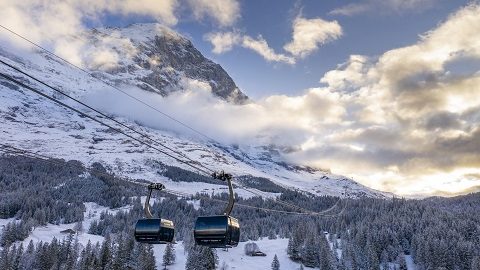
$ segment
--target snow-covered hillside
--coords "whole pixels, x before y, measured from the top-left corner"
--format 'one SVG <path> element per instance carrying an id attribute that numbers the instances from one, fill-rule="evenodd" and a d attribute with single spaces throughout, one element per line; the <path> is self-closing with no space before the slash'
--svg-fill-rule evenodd
<path id="1" fill-rule="evenodd" d="M 5 80 L 0 78 L 0 99 L 1 139 L 4 143 L 59 158 L 78 160 L 86 164 L 100 162 L 113 172 L 134 179 L 144 179 L 150 181 L 162 181 L 168 188 L 193 194 L 200 191 L 225 190 L 222 185 L 174 182 L 162 176 L 156 164 L 161 163 L 190 170 L 191 168 L 92 121 L 76 114 Z M 172 31 L 155 25 L 134 25 L 125 29 L 98 29 L 85 34 L 93 43 L 102 38 L 112 38 L 120 56 L 129 52 L 135 53 L 132 58 L 126 57 L 116 69 L 100 67 L 92 71 L 95 75 L 123 89 L 135 88 L 166 95 L 175 87 L 190 82 L 205 82 L 210 85 L 214 94 L 222 98 L 242 103 L 246 98 L 220 66 L 203 57 L 188 40 Z M 383 197 L 389 195 L 363 186 L 350 179 L 311 168 L 288 164 L 276 150 L 263 145 L 235 146 L 218 144 L 187 133 L 183 134 L 166 129 L 153 128 L 125 117 L 113 115 L 117 120 L 186 155 L 190 158 L 214 170 L 224 170 L 238 176 L 247 175 L 266 178 L 284 188 L 297 189 L 317 195 L 337 195 L 362 196 Z M 14 54 L 10 48 L 0 48 L 0 59 L 86 102 L 91 101 L 93 93 L 112 89 L 99 81 L 53 57 L 41 52 Z M 52 94 L 46 87 L 41 86 L 1 64 L 0 72 L 8 74 L 47 93 Z M 78 105 L 56 94 L 56 97 L 78 109 Z M 162 117 L 152 110 L 152 117 Z M 240 196 L 249 196 L 245 192 Z"/>

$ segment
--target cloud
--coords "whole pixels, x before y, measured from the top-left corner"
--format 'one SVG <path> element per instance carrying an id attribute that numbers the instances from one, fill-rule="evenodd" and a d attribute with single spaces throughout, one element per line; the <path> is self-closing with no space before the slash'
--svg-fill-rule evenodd
<path id="1" fill-rule="evenodd" d="M 127 0 L 123 1 L 93 0 L 41 1 L 26 0 L 22 1 L 16 1 L 0 0 L 0 24 L 5 26 L 37 43 L 52 49 L 58 54 L 78 65 L 84 66 L 85 58 L 94 58 L 95 65 L 109 67 L 118 59 L 114 51 L 108 51 L 106 45 L 101 45 L 101 52 L 96 51 L 96 56 L 86 55 L 86 51 L 92 51 L 91 45 L 82 36 L 86 29 L 83 22 L 87 20 L 93 22 L 99 21 L 106 13 L 122 15 L 141 15 L 151 17 L 164 24 L 174 25 L 179 21 L 174 12 L 178 5 L 176 0 L 157 1 L 153 0 Z M 29 47 L 26 43 L 2 30 L 1 36 L 18 46 Z"/>
<path id="2" fill-rule="evenodd" d="M 217 32 L 205 35 L 205 40 L 209 41 L 213 46 L 212 53 L 220 54 L 232 50 L 234 46 L 239 46 L 253 51 L 257 53 L 269 62 L 281 62 L 289 64 L 295 64 L 295 58 L 283 54 L 277 53 L 270 47 L 265 39 L 260 35 L 256 39 L 251 37 L 247 35 L 243 35 L 237 32 Z"/>
<path id="3" fill-rule="evenodd" d="M 320 18 L 312 19 L 306 19 L 298 16 L 293 22 L 293 37 L 292 41 L 284 46 L 284 49 L 296 57 L 304 57 L 310 54 L 316 50 L 322 45 L 338 38 L 342 35 L 342 29 L 337 21 L 327 21 Z"/>
<path id="4" fill-rule="evenodd" d="M 214 47 L 212 51 L 213 53 L 217 54 L 221 54 L 228 51 L 232 50 L 233 47 L 241 43 L 242 37 L 239 33 L 231 32 L 219 32 L 215 33 L 210 33 L 206 35 L 205 36 L 205 40 L 209 41 Z"/>
<path id="5" fill-rule="evenodd" d="M 256 52 L 268 61 L 279 62 L 283 62 L 289 64 L 294 64 L 296 60 L 292 57 L 287 56 L 283 54 L 279 54 L 275 53 L 273 49 L 269 47 L 269 46 L 265 39 L 261 36 L 257 37 L 257 39 L 252 38 L 246 35 L 243 39 L 241 46 L 252 50 Z"/>
<path id="6" fill-rule="evenodd" d="M 148 100 L 150 104 L 154 104 L 170 115 L 196 129 L 201 130 L 208 135 L 222 142 L 248 145 L 248 142 L 265 144 L 272 143 L 271 138 L 275 137 L 275 143 L 282 145 L 301 144 L 305 138 L 302 136 L 314 126 L 338 122 L 345 112 L 342 102 L 338 94 L 316 88 L 306 90 L 304 95 L 295 97 L 281 95 L 271 96 L 253 103 L 242 105 L 234 105 L 219 99 L 212 95 L 209 84 L 200 81 L 184 78 L 182 83 L 185 91 L 175 92 L 165 98 L 158 95 L 135 88 L 125 86 L 125 90 L 143 100 Z M 189 131 L 180 126 L 172 126 L 171 122 L 160 117 L 152 118 L 152 110 L 141 104 L 132 103 L 128 97 L 110 89 L 96 89 L 89 92 L 84 98 L 88 103 L 95 107 L 144 124 L 149 127 L 184 132 Z M 235 123 L 234 128 L 231 123 Z"/>
<path id="7" fill-rule="evenodd" d="M 367 4 L 365 3 L 361 4 L 357 3 L 352 3 L 335 9 L 329 12 L 329 14 L 334 15 L 339 15 L 350 16 L 354 15 L 368 11 L 371 7 Z"/>
<path id="8" fill-rule="evenodd" d="M 438 0 L 366 0 L 360 3 L 351 3 L 332 10 L 328 14 L 334 15 L 338 15 L 351 16 L 367 12 L 374 11 L 379 11 L 383 13 L 392 13 L 390 12 L 400 13 L 408 11 L 420 12 L 433 7 Z"/>
<path id="9" fill-rule="evenodd" d="M 222 27 L 232 26 L 240 17 L 240 7 L 239 3 L 235 0 L 189 0 L 189 3 L 192 9 L 193 14 L 196 18 L 200 20 L 207 16 L 212 18 Z"/>

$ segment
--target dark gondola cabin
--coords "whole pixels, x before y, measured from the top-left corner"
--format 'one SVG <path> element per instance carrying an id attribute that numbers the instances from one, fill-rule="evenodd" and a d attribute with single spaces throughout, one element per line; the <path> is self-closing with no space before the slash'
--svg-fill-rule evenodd
<path id="1" fill-rule="evenodd" d="M 237 219 L 230 216 L 224 215 L 217 216 L 212 216 L 198 217 L 195 224 L 194 232 L 194 236 L 196 244 L 199 245 L 206 246 L 214 248 L 225 248 L 234 247 L 238 245 L 239 240 L 240 236 L 240 232 L 239 223 Z"/>
<path id="2" fill-rule="evenodd" d="M 164 184 L 158 183 L 152 183 L 148 185 L 148 194 L 145 203 L 144 210 L 146 219 L 142 219 L 138 220 L 135 227 L 134 236 L 137 242 L 152 244 L 163 244 L 168 243 L 173 241 L 174 237 L 174 223 L 170 220 L 158 218 L 153 218 L 151 211 L 149 202 L 152 194 L 152 190 L 161 190 L 165 188 Z"/>
<path id="3" fill-rule="evenodd" d="M 134 235 L 136 241 L 143 243 L 156 244 L 163 244 L 168 242 L 172 242 L 174 238 L 174 225 L 172 221 L 164 219 L 153 218 L 149 219 L 142 219 L 138 220 L 135 227 L 135 231 Z"/>

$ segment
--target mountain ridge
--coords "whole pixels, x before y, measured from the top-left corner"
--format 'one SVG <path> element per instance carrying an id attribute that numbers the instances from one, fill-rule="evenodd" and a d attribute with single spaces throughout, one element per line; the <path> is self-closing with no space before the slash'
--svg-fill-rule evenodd
<path id="1" fill-rule="evenodd" d="M 233 80 L 220 65 L 204 57 L 202 53 L 195 48 L 190 40 L 169 28 L 155 23 L 150 24 L 132 24 L 124 28 L 99 28 L 93 29 L 86 34 L 88 39 L 96 43 L 103 38 L 128 39 L 137 49 L 132 57 L 132 61 L 123 60 L 119 67 L 105 71 L 114 75 L 125 74 L 134 74 L 134 79 L 138 81 L 135 85 L 144 90 L 154 92 L 164 96 L 182 89 L 181 80 L 184 77 L 201 81 L 209 85 L 213 94 L 227 101 L 237 104 L 244 104 L 250 99 L 238 88 Z M 114 45 L 113 49 L 122 54 L 121 47 Z M 143 70 L 151 71 L 146 73 L 138 72 Z M 144 33 L 144 36 L 139 36 L 138 33 Z"/>

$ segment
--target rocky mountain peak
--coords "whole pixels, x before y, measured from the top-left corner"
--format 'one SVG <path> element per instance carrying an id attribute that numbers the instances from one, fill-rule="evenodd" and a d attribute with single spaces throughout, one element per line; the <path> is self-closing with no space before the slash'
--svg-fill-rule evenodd
<path id="1" fill-rule="evenodd" d="M 119 82 L 133 84 L 147 91 L 155 92 L 163 96 L 175 91 L 184 90 L 182 80 L 186 78 L 203 82 L 209 85 L 213 94 L 227 101 L 239 104 L 245 103 L 249 98 L 236 86 L 234 81 L 220 65 L 204 57 L 201 52 L 196 49 L 190 40 L 171 29 L 157 24 L 134 24 L 124 28 L 108 28 L 92 30 L 89 34 L 89 38 L 98 41 L 107 37 L 130 42 L 127 47 L 124 42 L 118 42 L 113 49 L 122 55 L 129 55 L 131 60 L 122 60 L 120 67 L 105 71 L 123 79 Z M 117 44 L 124 44 L 123 47 Z"/>

